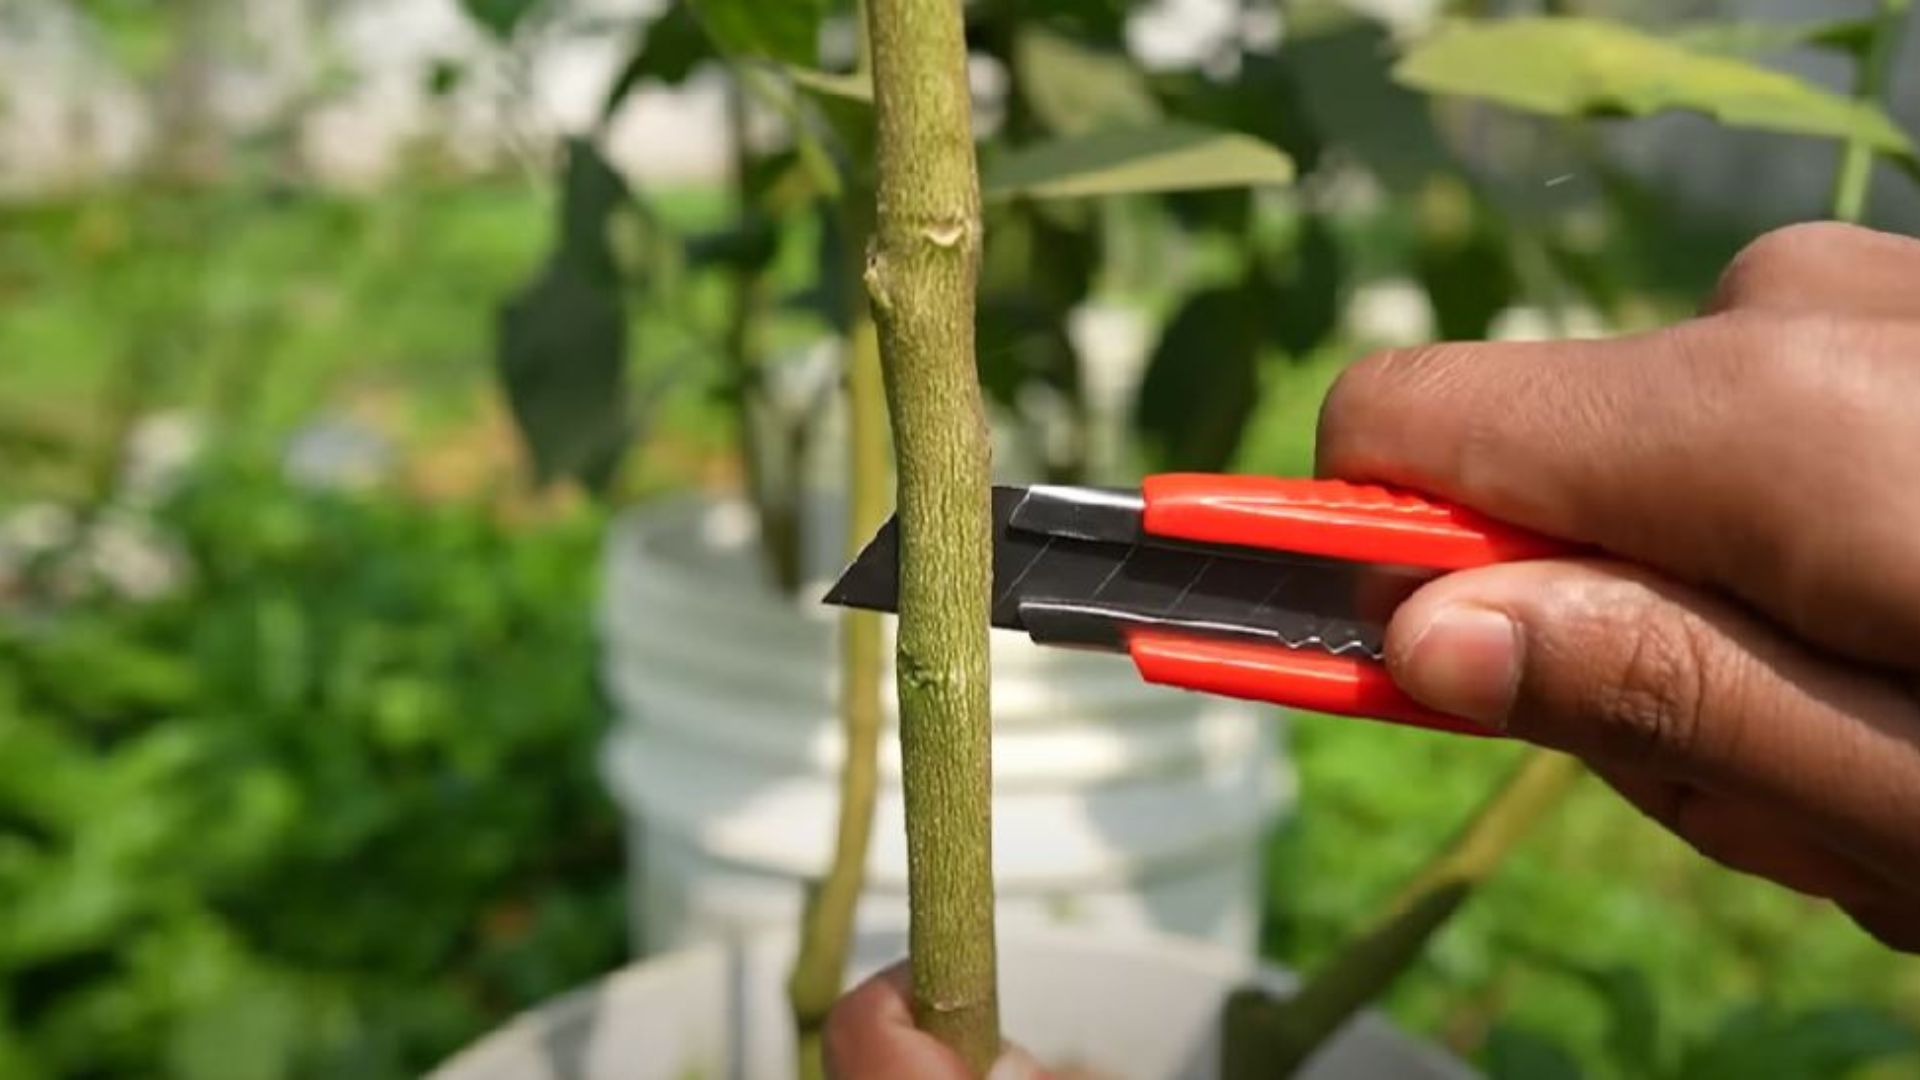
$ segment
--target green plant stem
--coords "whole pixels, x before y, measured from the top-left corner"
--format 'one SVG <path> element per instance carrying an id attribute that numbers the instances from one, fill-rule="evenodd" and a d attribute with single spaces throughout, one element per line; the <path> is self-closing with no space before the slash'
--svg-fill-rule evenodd
<path id="1" fill-rule="evenodd" d="M 827 875 L 807 899 L 799 957 L 788 987 L 799 1039 L 801 1076 L 822 1076 L 821 1037 L 827 1015 L 840 993 L 864 879 L 877 791 L 877 763 L 882 713 L 882 632 L 878 615 L 850 608 L 841 615 L 840 696 L 845 752 L 840 779 L 839 819 L 833 859 Z M 849 423 L 849 497 L 847 517 L 850 558 L 881 525 L 888 511 L 889 470 L 885 395 L 876 330 L 867 305 L 859 302 L 848 343 L 847 396 Z M 850 223 L 849 237 L 864 237 L 867 229 Z"/>
<path id="2" fill-rule="evenodd" d="M 1865 55 L 1860 57 L 1855 97 L 1862 102 L 1880 102 L 1888 92 L 1906 14 L 1912 5 L 1912 0 L 1880 0 L 1877 26 Z M 1869 204 L 1876 152 L 1867 141 L 1855 139 L 1846 143 L 1836 183 L 1833 202 L 1833 216 L 1838 220 L 1857 223 L 1864 219 Z"/>
<path id="3" fill-rule="evenodd" d="M 762 268 L 745 264 L 733 272 L 732 305 L 722 347 L 726 361 L 728 398 L 737 423 L 744 487 L 759 524 L 763 552 L 776 585 L 788 595 L 797 590 L 800 576 L 799 525 L 795 502 L 781 499 L 766 474 L 767 460 L 756 411 L 760 355 L 759 329 L 765 312 L 768 288 Z M 736 212 L 744 225 L 755 212 L 749 178 L 751 162 L 744 91 L 736 80 L 727 90 L 727 120 L 732 146 Z"/>
<path id="4" fill-rule="evenodd" d="M 864 279 L 877 324 L 897 454 L 901 567 L 896 662 L 909 864 L 910 954 L 917 1025 L 953 1047 L 971 1070 L 983 1075 L 1000 1052 L 992 879 L 988 616 L 991 582 L 989 443 L 974 355 L 976 289 L 982 231 L 961 0 L 871 0 L 868 9 L 876 112 L 877 216 Z"/>
<path id="5" fill-rule="evenodd" d="M 1481 883 L 1491 876 L 1521 839 L 1558 802 L 1583 771 L 1577 760 L 1546 751 L 1533 751 L 1440 854 L 1427 864 L 1378 916 L 1291 998 L 1278 1002 L 1257 991 L 1241 991 L 1229 1003 L 1222 1075 L 1229 1079 L 1293 1075 L 1362 1008 L 1375 999 L 1423 953 L 1427 943 Z"/>

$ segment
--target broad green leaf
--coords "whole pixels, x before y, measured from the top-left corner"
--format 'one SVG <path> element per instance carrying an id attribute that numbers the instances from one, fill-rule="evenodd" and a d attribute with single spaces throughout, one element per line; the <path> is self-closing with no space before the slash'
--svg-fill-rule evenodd
<path id="1" fill-rule="evenodd" d="M 462 0 L 462 6 L 469 16 L 497 38 L 502 40 L 511 37 L 520 24 L 543 0 Z"/>
<path id="2" fill-rule="evenodd" d="M 654 80 L 673 87 L 682 84 L 697 66 L 715 55 L 707 37 L 685 2 L 675 3 L 647 27 L 642 39 L 610 88 L 602 113 L 611 117 L 635 87 L 646 80 Z"/>
<path id="3" fill-rule="evenodd" d="M 1732 127 L 1860 141 L 1884 152 L 1912 157 L 1910 138 L 1878 107 L 1838 96 L 1800 78 L 1730 57 L 1698 51 L 1616 23 L 1586 18 L 1531 17 L 1451 23 L 1414 47 L 1395 67 L 1395 76 L 1405 84 L 1432 93 L 1479 98 L 1526 111 L 1558 116 L 1613 115 L 1645 116 L 1675 110 L 1702 112 Z"/>
<path id="4" fill-rule="evenodd" d="M 718 47 L 730 56 L 771 59 L 795 65 L 811 66 L 817 62 L 818 38 L 821 23 L 831 7 L 829 0 L 690 0 L 695 13 Z"/>
<path id="5" fill-rule="evenodd" d="M 1246 135 L 1181 124 L 1168 124 L 1151 128 L 1112 130 L 1035 144 L 1006 153 L 993 162 L 984 180 L 988 197 L 1062 198 L 1153 193 L 1287 184 L 1295 173 L 1290 159 L 1272 145 Z"/>
<path id="6" fill-rule="evenodd" d="M 1056 136 L 1076 136 L 1110 128 L 1146 127 L 1161 117 L 1161 110 L 1136 66 L 1124 52 L 1101 50 L 1035 26 L 1022 27 L 1014 43 L 1013 64 L 1028 107 L 1041 126 Z"/>

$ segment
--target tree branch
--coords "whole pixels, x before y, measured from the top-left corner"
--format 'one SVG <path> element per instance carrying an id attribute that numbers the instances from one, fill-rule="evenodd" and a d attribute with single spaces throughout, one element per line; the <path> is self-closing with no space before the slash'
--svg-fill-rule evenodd
<path id="1" fill-rule="evenodd" d="M 1292 1076 L 1361 1009 L 1378 997 L 1421 956 L 1428 942 L 1481 883 L 1491 876 L 1530 828 L 1549 812 L 1582 773 L 1579 761 L 1548 751 L 1533 751 L 1447 847 L 1417 875 L 1383 911 L 1293 996 L 1280 1002 L 1257 990 L 1239 992 L 1228 1003 L 1221 1075 L 1228 1079 Z"/>
<path id="2" fill-rule="evenodd" d="M 878 328 L 899 467 L 900 609 L 896 659 L 909 856 L 910 950 L 916 1022 L 956 1050 L 974 1072 L 984 1074 L 999 1053 L 991 849 L 991 781 L 988 653 L 991 547 L 988 437 L 974 357 L 974 313 L 982 227 L 961 0 L 870 0 L 868 13 L 876 114 L 877 216 L 864 279 Z"/>

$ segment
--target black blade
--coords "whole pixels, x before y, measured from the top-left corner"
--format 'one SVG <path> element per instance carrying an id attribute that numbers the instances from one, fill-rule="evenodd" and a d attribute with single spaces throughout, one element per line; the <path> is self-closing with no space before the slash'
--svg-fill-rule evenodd
<path id="1" fill-rule="evenodd" d="M 1124 626 L 1150 626 L 1258 640 L 1340 654 L 1380 655 L 1385 622 L 1400 602 L 1431 574 L 1300 556 L 1086 539 L 1085 535 L 1128 536 L 1118 503 L 1102 511 L 1107 518 L 1098 529 L 1071 529 L 1081 535 L 1057 535 L 1014 526 L 1038 521 L 1023 488 L 996 488 L 993 494 L 995 526 L 993 625 L 1027 632 L 1043 642 L 1119 648 Z M 828 593 L 826 603 L 884 611 L 897 610 L 898 522 L 889 521 Z"/>

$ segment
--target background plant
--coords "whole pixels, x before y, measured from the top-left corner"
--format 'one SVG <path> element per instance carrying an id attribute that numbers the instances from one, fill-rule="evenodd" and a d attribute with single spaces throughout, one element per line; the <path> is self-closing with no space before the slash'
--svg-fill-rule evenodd
<path id="1" fill-rule="evenodd" d="M 598 515 L 570 510 L 567 493 L 525 498 L 487 379 L 497 324 L 476 316 L 476 298 L 510 296 L 554 249 L 555 193 L 543 149 L 476 177 L 423 154 L 397 182 L 367 196 L 324 191 L 274 141 L 229 143 L 212 186 L 130 180 L 0 205 L 0 507 L 4 552 L 47 505 L 87 506 L 121 483 L 120 418 L 189 407 L 219 435 L 194 516 L 219 500 L 221 526 L 191 527 L 193 558 L 219 564 L 291 505 L 351 556 L 357 579 L 431 576 L 444 598 L 417 626 L 439 643 L 390 669 L 453 692 L 461 716 L 508 690 L 466 673 L 489 670 L 488 637 L 469 616 L 487 595 L 524 614 L 515 644 L 578 687 L 546 682 L 554 756 L 508 754 L 515 767 L 471 773 L 479 798 L 565 807 L 564 820 L 528 813 L 512 846 L 535 855 L 571 823 L 612 819 L 573 800 L 595 781 L 576 768 L 599 723 L 583 621 Z M 1275 277 L 1305 271 L 1299 205 L 1312 204 L 1340 269 L 1331 331 L 1297 355 L 1264 341 L 1255 366 L 1257 392 L 1230 468 L 1304 473 L 1319 394 L 1344 361 L 1423 325 L 1448 336 L 1635 325 L 1688 314 L 1727 257 L 1763 224 L 1675 198 L 1604 154 L 1611 121 L 1522 120 L 1505 107 L 1440 103 L 1391 80 L 1394 38 L 1373 23 L 1329 22 L 1271 47 L 1257 40 L 1237 50 L 1285 91 L 1282 107 L 1206 114 L 1233 65 L 1140 76 L 1181 117 L 1263 135 L 1295 160 L 1298 184 L 1248 199 Z M 1398 1020 L 1507 1075 L 1533 1075 L 1543 1051 L 1591 1076 L 1646 1074 L 1612 1048 L 1648 1014 L 1662 1071 L 1691 1066 L 1696 1047 L 1874 1046 L 1890 1076 L 1912 1070 L 1901 1036 L 1919 1016 L 1913 970 L 1822 907 L 1716 870 L 1590 784 L 1576 789 L 1442 932 L 1384 1002 Z M 535 920 L 581 946 L 504 948 L 539 977 L 474 978 L 509 966 L 474 933 L 413 953 L 406 903 L 293 908 L 271 933 L 212 899 L 284 881 L 279 855 L 172 875 L 142 857 L 112 862 L 96 878 L 173 921 L 108 920 L 78 947 L 17 932 L 0 1002 L 13 1073 L 224 1075 L 187 1045 L 234 1001 L 282 1000 L 259 986 L 294 984 L 304 1016 L 335 1016 L 326 1000 L 383 1003 L 288 1044 L 307 1074 L 409 1075 L 553 989 L 586 980 L 622 953 L 617 852 L 562 877 L 527 879 L 535 908 L 597 913 Z M 1264 951 L 1298 968 L 1317 968 L 1515 763 L 1513 751 L 1311 719 L 1289 734 L 1304 807 L 1274 840 Z M 161 851 L 194 850 L 210 816 L 167 808 L 225 794 L 218 783 L 126 783 L 118 750 L 76 704 L 154 658 L 177 670 L 203 663 L 190 607 L 219 612 L 225 652 L 275 656 L 273 620 L 241 616 L 270 595 L 333 612 L 299 557 L 272 568 L 199 578 L 178 606 L 107 592 L 25 608 L 0 558 L 7 636 L 33 631 L 35 651 L 8 653 L 0 715 L 11 730 L 83 732 L 87 754 L 60 774 L 87 805 L 132 807 L 99 822 L 139 821 Z M 611 215 L 626 334 L 627 445 L 611 492 L 622 498 L 739 476 L 720 342 L 733 306 L 728 265 L 684 252 L 733 231 L 739 201 L 724 187 L 648 191 Z M 1233 279 L 1246 260 L 1231 228 L 1197 229 L 1219 195 L 1055 201 L 1046 213 L 1098 238 L 1087 297 L 1141 311 L 1150 346 L 1194 293 Z M 788 353 L 838 331 L 820 305 L 821 198 L 769 218 L 763 368 L 777 383 L 804 370 Z M 134 729 L 197 745 L 290 739 L 246 676 L 201 680 L 189 706 L 128 708 Z M 284 479 L 307 430 L 345 417 L 388 437 L 397 463 L 390 483 L 360 495 L 316 495 Z M 1753 61 L 1862 39 L 1850 14 L 1813 33 L 1770 25 L 1680 24 L 1711 5 L 1639 5 L 1640 27 Z M 387 762 L 363 700 L 328 694 L 304 700 L 297 729 L 321 760 Z M 0 908 L 22 905 L 76 841 L 38 837 L 26 802 L 0 795 L 0 844 L 21 871 L 0 879 Z M 272 836 L 291 862 L 361 881 L 309 845 L 387 780 L 372 765 Z M 493 908 L 485 878 L 407 878 L 406 900 L 471 927 Z M 1118 51 L 1122 6 L 1094 4 L 1045 16 L 1056 35 Z M 523 737 L 489 720 L 432 742 L 423 775 Z M 999 407 L 1009 463 L 1040 438 L 1053 396 L 1032 390 Z M 388 835 L 453 835 L 441 804 L 426 797 L 386 802 Z M 344 611 L 308 625 L 316 681 L 332 684 L 353 620 Z M 990 365 L 1050 340 L 982 314 L 982 360 Z M 1162 460 L 1145 444 L 1116 460 L 1094 438 L 1085 475 L 1120 478 Z M 551 559 L 573 584 L 520 591 L 498 567 Z M 366 949 L 338 963 L 282 946 L 350 932 Z M 83 636 L 95 660 L 50 667 L 43 650 Z M 142 79 L 165 69 L 166 49 L 127 39 Z M 498 47 L 523 51 L 549 16 L 534 14 Z M 1608 997 L 1566 964 L 1643 988 Z M 1016 204 L 989 204 L 989 236 L 1018 234 L 995 220 Z M 755 154 L 799 157 L 778 133 Z M 1376 314 L 1402 305 L 1419 315 L 1398 328 Z M 1097 378 L 1083 384 L 1091 414 L 1106 407 Z M 639 41 L 647 26 L 619 21 L 608 29 Z M 120 5 L 165 24 L 158 5 Z"/>

